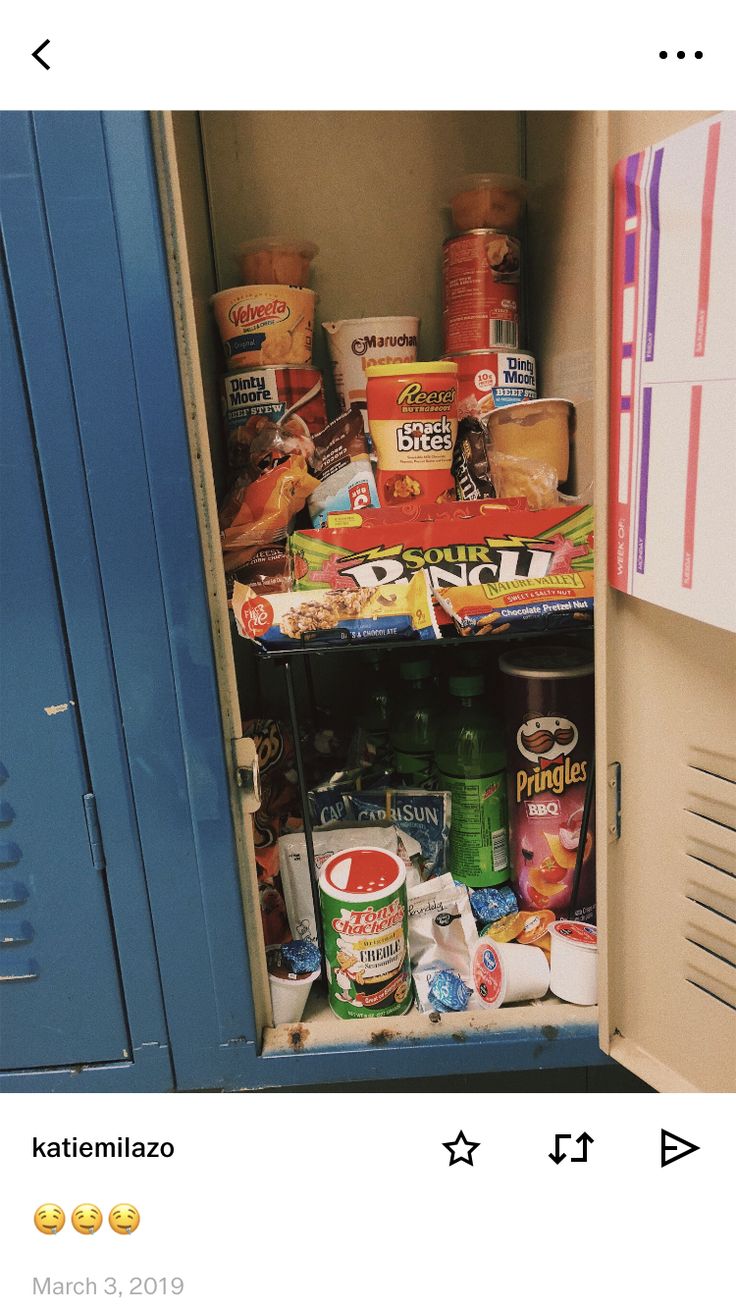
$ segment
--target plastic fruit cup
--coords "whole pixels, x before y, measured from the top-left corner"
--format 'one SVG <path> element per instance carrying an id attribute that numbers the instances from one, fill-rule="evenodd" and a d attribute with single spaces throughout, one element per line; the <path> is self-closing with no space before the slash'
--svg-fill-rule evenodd
<path id="1" fill-rule="evenodd" d="M 259 238 L 241 244 L 238 248 L 238 257 L 243 284 L 278 284 L 304 287 L 308 285 L 311 262 L 318 252 L 318 246 L 309 241 L 291 241 L 279 238 Z"/>
<path id="2" fill-rule="evenodd" d="M 461 233 L 479 228 L 492 228 L 507 232 L 514 232 L 519 224 L 527 193 L 526 183 L 521 179 L 512 175 L 485 173 L 481 174 L 468 174 L 462 177 L 453 191 L 451 202 L 453 222 L 457 231 Z"/>
<path id="3" fill-rule="evenodd" d="M 598 994 L 597 977 L 597 930 L 595 926 L 574 921 L 558 920 L 550 926 L 551 952 L 551 973 L 550 988 L 559 998 L 578 1005 L 593 1005 L 597 1003 Z"/>
<path id="4" fill-rule="evenodd" d="M 273 1021 L 275 1026 L 300 1022 L 303 1015 L 313 982 L 320 976 L 320 970 L 297 977 L 282 977 L 269 973 L 269 979 L 273 1012 Z"/>
<path id="5" fill-rule="evenodd" d="M 568 477 L 570 442 L 575 429 L 575 408 L 571 401 L 557 398 L 524 401 L 493 410 L 487 418 L 492 448 L 501 454 L 511 455 L 537 461 L 553 468 L 560 484 Z"/>

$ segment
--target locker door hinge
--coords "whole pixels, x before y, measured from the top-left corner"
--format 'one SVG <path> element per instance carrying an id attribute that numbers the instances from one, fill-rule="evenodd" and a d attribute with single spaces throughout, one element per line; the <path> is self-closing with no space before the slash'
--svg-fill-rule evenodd
<path id="1" fill-rule="evenodd" d="M 620 839 L 621 831 L 621 766 L 619 762 L 610 763 L 607 770 L 607 839 L 609 845 Z"/>
<path id="2" fill-rule="evenodd" d="M 95 795 L 91 792 L 83 796 L 84 809 L 93 867 L 98 871 L 104 871 L 106 866 Z"/>
<path id="3" fill-rule="evenodd" d="M 242 737 L 233 741 L 234 768 L 236 781 L 242 792 L 245 807 L 248 812 L 255 813 L 260 808 L 261 802 L 259 767 L 257 751 L 253 739 L 249 737 Z"/>

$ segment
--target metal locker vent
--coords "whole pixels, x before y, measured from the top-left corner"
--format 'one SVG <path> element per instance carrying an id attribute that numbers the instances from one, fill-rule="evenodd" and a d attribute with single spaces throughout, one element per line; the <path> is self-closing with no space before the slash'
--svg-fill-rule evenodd
<path id="1" fill-rule="evenodd" d="M 684 819 L 685 849 L 685 894 L 687 902 L 685 924 L 686 980 L 736 1012 L 736 758 L 696 750 L 687 769 L 686 795 Z"/>
<path id="2" fill-rule="evenodd" d="M 34 932 L 31 922 L 19 912 L 28 899 L 28 888 L 14 876 L 18 865 L 22 859 L 22 851 L 15 841 L 5 839 L 0 842 L 0 921 L 0 983 L 34 980 L 38 977 L 38 966 L 35 960 L 28 958 L 22 948 L 33 942 Z M 0 828 L 5 829 L 10 827 L 15 817 L 15 813 L 10 803 L 4 800 L 0 805 Z M 0 761 L 0 786 L 8 779 L 9 773 Z"/>

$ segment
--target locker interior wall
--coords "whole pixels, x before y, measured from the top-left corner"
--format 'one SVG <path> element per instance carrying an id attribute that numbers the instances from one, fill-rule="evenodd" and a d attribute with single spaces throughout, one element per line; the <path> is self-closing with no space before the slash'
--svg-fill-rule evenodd
<path id="1" fill-rule="evenodd" d="M 313 239 L 321 250 L 314 263 L 312 284 L 318 295 L 317 321 L 396 314 L 419 314 L 421 357 L 432 359 L 441 355 L 441 245 L 450 230 L 449 196 L 452 183 L 462 171 L 494 170 L 516 174 L 519 166 L 519 115 L 513 112 L 453 113 L 433 112 L 249 113 L 203 113 L 202 128 L 219 286 L 238 285 L 240 278 L 234 252 L 242 241 L 268 233 Z M 332 382 L 322 330 L 315 330 L 315 363 Z"/>

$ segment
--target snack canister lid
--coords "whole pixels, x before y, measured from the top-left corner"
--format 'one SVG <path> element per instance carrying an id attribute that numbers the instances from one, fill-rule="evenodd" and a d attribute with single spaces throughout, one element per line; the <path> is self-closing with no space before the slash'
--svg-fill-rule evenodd
<path id="1" fill-rule="evenodd" d="M 590 653 L 571 647 L 539 647 L 526 652 L 513 652 L 500 657 L 499 664 L 501 671 L 511 676 L 526 678 L 558 679 L 580 677 L 592 674 L 594 665 Z"/>
<path id="2" fill-rule="evenodd" d="M 439 361 L 419 362 L 409 361 L 405 363 L 393 364 L 368 364 L 365 371 L 368 378 L 372 377 L 429 374 L 440 374 L 457 375 L 458 369 L 457 363 L 449 360 L 437 360 Z"/>
<path id="3" fill-rule="evenodd" d="M 574 946 L 589 950 L 597 950 L 597 929 L 596 925 L 567 920 L 559 920 L 550 925 L 549 931 Z"/>
<path id="4" fill-rule="evenodd" d="M 483 1004 L 492 1008 L 502 1005 L 506 995 L 508 979 L 501 952 L 487 938 L 483 938 L 476 949 L 473 961 L 473 979 L 475 990 Z"/>
<path id="5" fill-rule="evenodd" d="M 341 851 L 331 856 L 322 867 L 319 879 L 320 890 L 345 902 L 363 902 L 371 896 L 383 896 L 400 889 L 406 879 L 406 870 L 403 862 L 397 855 L 378 847 L 363 846 Z"/>

